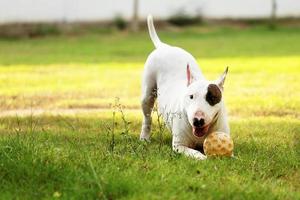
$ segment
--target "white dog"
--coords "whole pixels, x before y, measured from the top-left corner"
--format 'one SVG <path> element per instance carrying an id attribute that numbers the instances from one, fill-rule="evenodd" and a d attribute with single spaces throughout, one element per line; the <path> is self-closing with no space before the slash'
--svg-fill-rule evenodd
<path id="1" fill-rule="evenodd" d="M 148 27 L 151 39 L 156 48 L 149 56 L 145 64 L 142 85 L 142 108 L 144 117 L 142 127 L 140 138 L 142 140 L 149 140 L 151 128 L 151 114 L 156 97 L 158 101 L 158 108 L 159 112 L 163 117 L 166 124 L 172 133 L 172 142 L 173 150 L 191 157 L 201 160 L 207 158 L 199 151 L 195 150 L 196 146 L 201 145 L 208 134 L 214 131 L 220 131 L 229 134 L 230 131 L 225 108 L 222 96 L 223 86 L 228 69 L 228 67 L 218 80 L 213 81 L 209 81 L 205 79 L 198 66 L 194 57 L 183 49 L 171 46 L 161 42 L 156 33 L 153 23 L 152 17 L 148 15 Z"/>

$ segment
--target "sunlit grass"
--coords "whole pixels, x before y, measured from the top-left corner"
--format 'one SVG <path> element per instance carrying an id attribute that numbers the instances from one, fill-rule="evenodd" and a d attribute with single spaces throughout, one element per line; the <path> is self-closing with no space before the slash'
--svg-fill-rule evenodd
<path id="1" fill-rule="evenodd" d="M 140 108 L 140 98 L 141 76 L 143 68 L 143 63 L 101 63 L 97 64 L 59 64 L 43 66 L 44 65 L 15 65 L 7 67 L 0 65 L 0 83 L 1 109 L 32 108 L 109 108 L 115 98 L 119 98 L 122 103 L 129 108 Z M 286 115 L 299 116 L 300 102 L 300 57 L 296 56 L 287 56 L 285 57 L 254 57 L 216 58 L 199 59 L 198 61 L 205 76 L 209 79 L 216 79 L 222 72 L 227 65 L 230 70 L 225 85 L 225 99 L 231 114 L 240 115 Z"/>

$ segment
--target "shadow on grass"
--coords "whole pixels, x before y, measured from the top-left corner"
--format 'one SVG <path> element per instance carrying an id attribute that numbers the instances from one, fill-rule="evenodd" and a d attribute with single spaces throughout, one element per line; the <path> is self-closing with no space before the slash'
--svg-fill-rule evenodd
<path id="1" fill-rule="evenodd" d="M 24 64 L 28 65 L 43 64 L 86 63 L 85 64 L 108 62 L 112 61 L 119 62 L 143 62 L 152 48 L 147 31 L 136 34 L 126 33 L 90 34 L 75 36 L 66 36 L 39 38 L 34 40 L 24 40 L 8 41 L 0 38 L 0 44 L 2 52 L 0 64 L 5 65 L 9 65 Z M 299 27 L 280 27 L 275 31 L 271 31 L 261 26 L 251 28 L 241 29 L 218 27 L 220 28 L 198 27 L 193 27 L 183 30 L 174 32 L 170 31 L 160 31 L 161 39 L 167 43 L 184 47 L 193 53 L 197 57 L 213 58 L 222 56 L 224 57 L 249 56 L 276 56 L 297 55 L 299 52 L 299 46 L 289 44 L 297 44 L 299 41 Z"/>

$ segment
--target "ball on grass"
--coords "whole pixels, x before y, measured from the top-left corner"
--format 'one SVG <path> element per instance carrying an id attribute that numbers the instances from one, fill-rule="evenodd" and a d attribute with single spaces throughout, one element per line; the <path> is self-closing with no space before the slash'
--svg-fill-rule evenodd
<path id="1" fill-rule="evenodd" d="M 232 156 L 233 154 L 233 150 L 234 144 L 233 146 L 233 141 L 228 134 L 221 132 L 214 132 L 210 134 L 209 134 L 204 141 L 203 147 L 204 149 L 204 153 L 208 156 Z"/>

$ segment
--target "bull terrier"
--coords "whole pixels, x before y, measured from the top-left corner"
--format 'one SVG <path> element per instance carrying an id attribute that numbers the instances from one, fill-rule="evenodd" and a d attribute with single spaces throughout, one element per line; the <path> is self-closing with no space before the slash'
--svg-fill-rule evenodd
<path id="1" fill-rule="evenodd" d="M 158 111 L 172 134 L 172 147 L 174 151 L 196 159 L 202 160 L 207 159 L 205 155 L 195 148 L 203 145 L 204 140 L 209 133 L 216 131 L 227 133 L 229 136 L 230 132 L 223 96 L 223 86 L 228 71 L 227 67 L 225 71 L 217 80 L 212 81 L 206 80 L 204 76 L 199 68 L 195 58 L 189 53 L 181 48 L 172 46 L 161 42 L 156 32 L 153 22 L 152 16 L 148 16 L 147 20 L 150 37 L 156 49 L 148 56 L 145 64 L 142 82 L 142 96 L 141 103 L 143 114 L 143 120 L 140 139 L 150 141 L 151 121 L 151 113 L 153 109 L 156 98 L 157 100 Z"/>

